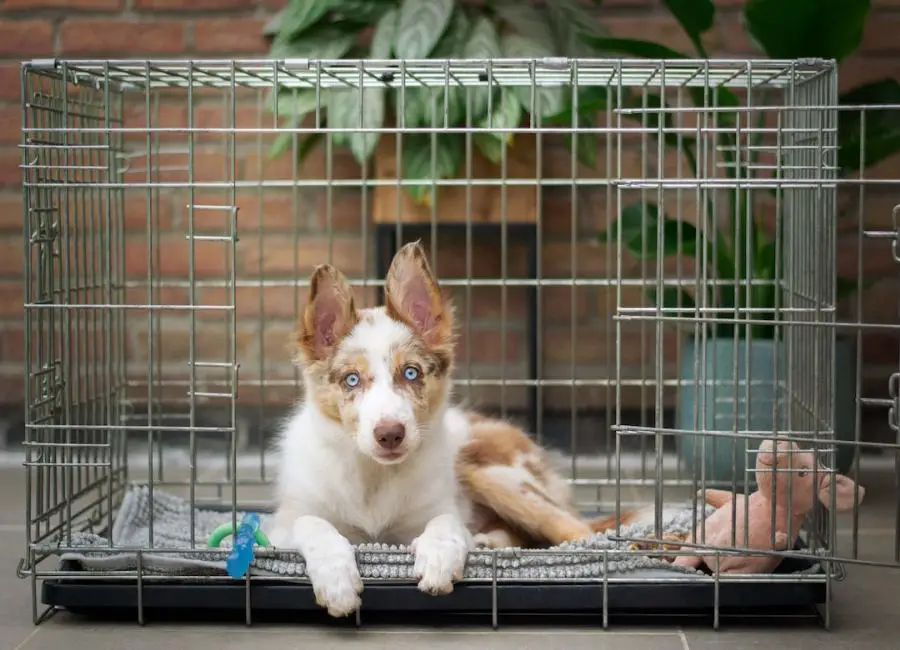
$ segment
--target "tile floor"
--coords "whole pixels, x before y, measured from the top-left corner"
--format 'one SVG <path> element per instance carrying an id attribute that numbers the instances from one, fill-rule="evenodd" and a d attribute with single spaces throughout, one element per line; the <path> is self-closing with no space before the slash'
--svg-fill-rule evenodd
<path id="1" fill-rule="evenodd" d="M 0 545 L 9 550 L 0 566 L 0 650 L 82 649 L 103 650 L 155 648 L 170 645 L 194 650 L 244 648 L 254 643 L 267 650 L 306 647 L 339 648 L 451 648 L 552 648 L 565 646 L 568 650 L 593 649 L 683 650 L 772 648 L 778 645 L 797 650 L 840 650 L 888 650 L 900 647 L 900 573 L 864 566 L 848 566 L 848 579 L 834 587 L 832 630 L 809 624 L 760 624 L 724 622 L 717 632 L 702 623 L 655 623 L 643 621 L 615 624 L 607 630 L 580 625 L 576 627 L 503 624 L 497 632 L 484 625 L 460 627 L 388 626 L 355 628 L 299 627 L 288 624 L 258 624 L 249 629 L 237 623 L 221 624 L 151 623 L 143 628 L 132 622 L 96 622 L 60 612 L 36 628 L 31 622 L 30 582 L 16 578 L 15 568 L 22 551 L 24 482 L 22 468 L 0 467 Z M 860 520 L 859 549 L 862 557 L 882 558 L 891 557 L 897 489 L 886 464 L 865 473 L 868 492 Z M 841 533 L 841 544 L 850 544 L 850 535 Z"/>

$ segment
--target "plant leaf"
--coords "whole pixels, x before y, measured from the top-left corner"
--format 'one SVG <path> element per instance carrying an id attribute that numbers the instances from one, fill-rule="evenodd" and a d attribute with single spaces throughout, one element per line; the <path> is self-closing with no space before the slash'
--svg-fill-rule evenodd
<path id="1" fill-rule="evenodd" d="M 294 116 L 302 117 L 315 111 L 319 101 L 321 101 L 321 114 L 325 111 L 327 102 L 325 93 L 321 92 L 318 98 L 314 89 L 304 88 L 292 88 L 282 87 L 276 92 L 270 92 L 266 102 L 266 108 L 271 112 L 275 113 L 276 102 L 279 117 Z"/>
<path id="2" fill-rule="evenodd" d="M 274 158 L 279 156 L 285 152 L 292 144 L 295 134 L 298 139 L 297 151 L 296 149 L 298 163 L 303 161 L 315 148 L 322 140 L 324 136 L 322 131 L 304 134 L 287 131 L 279 134 L 274 141 L 269 152 L 269 157 Z M 302 117 L 293 116 L 287 120 L 289 128 L 297 128 L 302 121 Z"/>
<path id="3" fill-rule="evenodd" d="M 398 24 L 398 13 L 395 9 L 391 9 L 380 18 L 376 24 L 372 39 L 369 58 L 374 59 L 388 59 L 391 55 Z"/>
<path id="4" fill-rule="evenodd" d="M 467 40 L 463 47 L 462 54 L 464 58 L 474 60 L 487 60 L 500 58 L 501 53 L 499 36 L 493 23 L 483 15 L 475 19 Z M 494 90 L 485 85 L 481 85 L 476 87 L 470 88 L 472 117 L 473 121 L 481 118 L 488 111 L 489 95 Z"/>
<path id="5" fill-rule="evenodd" d="M 394 46 L 395 53 L 402 59 L 422 59 L 428 57 L 440 39 L 449 23 L 455 4 L 454 0 L 403 0 L 400 8 L 397 31 Z"/>
<path id="6" fill-rule="evenodd" d="M 651 202 L 630 204 L 623 209 L 621 214 L 599 238 L 601 242 L 608 241 L 616 242 L 621 229 L 622 245 L 638 259 L 652 260 L 657 258 L 660 252 L 657 239 L 660 223 L 663 230 L 663 245 L 661 256 L 666 257 L 680 253 L 689 256 L 695 256 L 697 249 L 699 230 L 692 224 L 663 216 L 661 220 L 658 206 Z"/>
<path id="7" fill-rule="evenodd" d="M 547 14 L 541 9 L 529 3 L 512 0 L 507 0 L 496 3 L 495 9 L 497 16 L 517 34 L 535 42 L 548 51 L 554 54 L 554 36 Z"/>
<path id="8" fill-rule="evenodd" d="M 389 0 L 335 0 L 333 10 L 347 20 L 370 25 L 379 21 L 387 13 L 395 10 L 395 3 Z"/>
<path id="9" fill-rule="evenodd" d="M 463 49 L 463 56 L 468 59 L 492 59 L 501 57 L 499 37 L 494 25 L 486 16 L 479 16 L 475 20 Z"/>
<path id="10" fill-rule="evenodd" d="M 478 128 L 502 129 L 519 127 L 522 117 L 522 108 L 511 87 L 502 87 L 497 98 L 491 106 L 491 113 L 487 115 L 477 123 Z M 501 161 L 503 141 L 510 146 L 514 139 L 514 133 L 502 131 L 491 131 L 487 133 L 478 133 L 475 140 L 483 154 L 496 165 Z"/>
<path id="11" fill-rule="evenodd" d="M 577 159 L 580 163 L 592 169 L 596 167 L 599 147 L 599 138 L 597 132 L 579 132 L 574 140 L 577 144 L 577 149 L 576 153 Z M 598 124 L 593 113 L 584 114 L 579 117 L 579 127 L 594 127 Z M 567 145 L 571 149 L 573 146 L 573 141 L 572 134 L 566 134 L 565 138 Z"/>
<path id="12" fill-rule="evenodd" d="M 402 152 L 402 177 L 406 180 L 427 181 L 448 178 L 455 174 L 461 161 L 463 150 L 463 138 L 458 134 L 416 134 L 405 136 Z M 409 193 L 417 203 L 431 205 L 435 199 L 432 195 L 432 187 L 428 184 L 406 186 Z"/>
<path id="13" fill-rule="evenodd" d="M 509 58 L 536 59 L 553 56 L 553 50 L 539 43 L 519 34 L 504 34 L 501 38 L 501 48 L 504 56 Z M 560 112 L 564 106 L 566 92 L 564 86 L 548 86 L 543 85 L 535 87 L 534 106 L 538 115 L 545 117 L 554 115 Z M 512 87 L 522 106 L 527 112 L 532 112 L 532 85 L 518 85 Z"/>
<path id="14" fill-rule="evenodd" d="M 473 134 L 473 141 L 483 156 L 495 165 L 500 165 L 502 161 L 503 140 L 496 137 L 492 134 L 480 133 Z"/>
<path id="15" fill-rule="evenodd" d="M 549 19 L 560 53 L 573 58 L 589 58 L 593 53 L 590 47 L 580 38 L 580 34 L 591 34 L 597 36 L 606 35 L 606 31 L 599 26 L 597 18 L 589 13 L 577 2 L 573 0 L 555 0 L 546 4 Z"/>
<path id="16" fill-rule="evenodd" d="M 743 16 L 748 32 L 769 57 L 779 59 L 818 58 L 841 60 L 858 49 L 862 39 L 864 27 L 871 4 L 870 0 L 749 0 L 744 7 Z"/>
<path id="17" fill-rule="evenodd" d="M 442 80 L 441 86 L 432 87 L 431 92 L 436 97 L 435 112 L 428 112 L 429 122 L 440 125 L 445 125 L 445 108 L 446 110 L 446 126 L 453 126 L 464 121 L 466 108 L 465 100 L 466 94 L 466 89 L 451 77 Z M 443 35 L 432 52 L 432 58 L 443 59 L 449 59 L 458 58 L 462 55 L 469 37 L 471 25 L 464 11 L 455 10 Z"/>
<path id="18" fill-rule="evenodd" d="M 526 59 L 539 59 L 559 55 L 547 13 L 540 8 L 527 3 L 506 1 L 497 5 L 496 10 L 498 16 L 511 30 L 502 34 L 500 42 L 503 57 Z M 535 103 L 538 115 L 545 117 L 558 113 L 564 106 L 565 92 L 563 86 L 538 86 L 535 90 Z M 530 112 L 532 107 L 532 87 L 528 85 L 512 87 L 523 107 Z"/>
<path id="19" fill-rule="evenodd" d="M 838 123 L 839 144 L 838 161 L 842 176 L 859 171 L 861 165 L 867 167 L 882 161 L 900 152 L 900 109 L 894 108 L 873 109 L 865 110 L 865 126 L 861 110 L 844 110 L 839 112 Z M 856 87 L 842 94 L 839 99 L 839 103 L 844 106 L 869 105 L 900 105 L 900 81 L 888 78 Z"/>
<path id="20" fill-rule="evenodd" d="M 618 38 L 601 36 L 582 35 L 581 38 L 595 49 L 602 53 L 609 54 L 630 56 L 639 58 L 662 59 L 680 59 L 687 58 L 686 55 L 661 44 L 637 39 Z"/>
<path id="21" fill-rule="evenodd" d="M 277 39 L 287 41 L 298 35 L 325 15 L 326 12 L 334 7 L 336 0 L 292 0 L 284 9 L 279 22 L 279 29 Z"/>
<path id="22" fill-rule="evenodd" d="M 493 103 L 491 114 L 483 118 L 478 125 L 482 128 L 503 129 L 519 127 L 522 117 L 522 107 L 511 87 L 506 86 L 500 89 L 499 100 Z M 499 139 L 512 139 L 512 133 L 500 133 L 493 134 Z"/>
<path id="23" fill-rule="evenodd" d="M 585 86 L 577 89 L 578 103 L 577 107 L 579 116 L 594 115 L 606 111 L 610 103 L 615 104 L 616 98 L 615 89 L 610 87 L 594 86 Z M 570 95 L 563 110 L 556 114 L 545 118 L 545 123 L 550 125 L 569 126 L 573 125 L 574 106 Z"/>
<path id="24" fill-rule="evenodd" d="M 350 50 L 356 37 L 357 33 L 348 28 L 347 24 L 327 24 L 289 38 L 282 38 L 281 33 L 273 42 L 269 57 L 278 59 L 287 58 L 338 59 L 342 57 Z"/>
<path id="25" fill-rule="evenodd" d="M 702 56 L 706 54 L 702 42 L 702 34 L 711 29 L 715 21 L 715 8 L 712 0 L 664 0 L 664 3 L 688 35 L 695 46 L 697 53 Z"/>
<path id="26" fill-rule="evenodd" d="M 380 86 L 367 86 L 362 88 L 346 89 L 329 90 L 328 114 L 329 124 L 332 128 L 365 128 L 369 129 L 382 127 L 384 118 L 384 88 Z M 356 160 L 362 165 L 370 156 L 380 139 L 380 133 L 374 132 L 355 131 L 334 133 L 333 140 L 336 145 L 348 145 Z"/>

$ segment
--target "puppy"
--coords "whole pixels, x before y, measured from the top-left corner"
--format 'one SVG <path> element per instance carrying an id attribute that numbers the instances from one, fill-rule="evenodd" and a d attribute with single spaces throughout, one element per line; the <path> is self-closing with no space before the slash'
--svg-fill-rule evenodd
<path id="1" fill-rule="evenodd" d="M 305 398 L 285 423 L 280 434 L 275 517 L 270 537 L 273 544 L 301 551 L 318 603 L 338 618 L 358 609 L 363 586 L 351 545 L 371 541 L 412 545 L 419 590 L 432 594 L 448 594 L 463 575 L 468 551 L 477 544 L 490 547 L 551 545 L 588 536 L 595 530 L 611 528 L 610 521 L 584 522 L 577 515 L 567 483 L 550 467 L 545 454 L 524 432 L 504 421 L 491 419 L 450 405 L 454 350 L 453 309 L 441 292 L 419 242 L 399 249 L 386 276 L 384 307 L 357 310 L 349 284 L 338 270 L 326 264 L 314 269 L 309 294 L 296 331 L 297 361 L 303 372 Z"/>

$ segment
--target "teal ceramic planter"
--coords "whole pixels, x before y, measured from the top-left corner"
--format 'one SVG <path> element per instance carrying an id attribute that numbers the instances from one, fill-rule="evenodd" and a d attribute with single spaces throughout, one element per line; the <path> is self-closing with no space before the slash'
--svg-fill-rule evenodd
<path id="1" fill-rule="evenodd" d="M 706 481 L 733 484 L 737 490 L 742 491 L 747 477 L 751 492 L 755 486 L 754 476 L 746 474 L 748 448 L 756 448 L 752 441 L 730 435 L 735 431 L 760 430 L 765 431 L 774 429 L 774 407 L 777 396 L 779 430 L 784 428 L 787 404 L 783 389 L 777 389 L 776 383 L 784 387 L 786 378 L 785 345 L 780 343 L 776 357 L 773 340 L 752 340 L 749 345 L 743 340 L 709 337 L 705 341 L 688 338 L 683 348 L 680 377 L 681 381 L 676 423 L 679 429 L 716 432 L 714 436 L 680 435 L 680 454 L 684 465 L 699 481 L 705 458 Z"/>
<path id="2" fill-rule="evenodd" d="M 755 489 L 754 475 L 747 472 L 748 448 L 752 452 L 758 446 L 754 441 L 727 435 L 736 431 L 769 431 L 775 428 L 775 401 L 777 397 L 778 431 L 785 431 L 787 423 L 786 364 L 786 346 L 780 342 L 776 356 L 774 341 L 764 339 L 747 341 L 709 337 L 705 342 L 689 338 L 683 348 L 680 376 L 683 384 L 680 389 L 676 414 L 677 429 L 717 432 L 715 436 L 679 435 L 679 452 L 683 466 L 699 480 L 705 457 L 706 481 L 724 483 L 728 489 L 732 483 L 738 491 Z M 835 439 L 853 441 L 855 426 L 855 348 L 851 339 L 838 338 L 835 348 Z M 847 445 L 838 445 L 835 463 L 838 471 L 845 473 L 853 463 L 854 449 Z M 755 463 L 755 455 L 751 453 L 749 459 L 751 469 Z"/>

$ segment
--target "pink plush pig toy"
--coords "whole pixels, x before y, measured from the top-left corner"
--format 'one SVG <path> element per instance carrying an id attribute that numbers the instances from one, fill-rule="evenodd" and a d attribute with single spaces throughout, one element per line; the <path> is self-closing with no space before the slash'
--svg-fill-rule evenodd
<path id="1" fill-rule="evenodd" d="M 705 502 L 718 509 L 705 520 L 705 540 L 699 539 L 703 530 L 698 530 L 698 543 L 720 548 L 733 547 L 773 551 L 791 549 L 799 533 L 801 523 L 814 506 L 816 494 L 823 505 L 834 510 L 850 510 L 854 505 L 854 482 L 845 476 L 829 472 L 820 464 L 814 473 L 817 461 L 813 452 L 800 450 L 795 443 L 784 441 L 778 442 L 777 453 L 773 453 L 772 440 L 764 440 L 758 450 L 756 467 L 757 491 L 747 497 L 720 490 L 705 490 Z M 774 555 L 739 555 L 722 553 L 719 562 L 719 572 L 724 573 L 771 573 L 782 559 Z M 713 555 L 679 556 L 674 564 L 697 568 L 703 563 L 715 571 L 716 559 Z M 734 538 L 732 536 L 732 510 L 736 510 Z M 750 534 L 745 536 L 745 509 L 749 512 L 746 520 Z M 860 485 L 857 498 L 862 501 L 865 491 Z M 834 503 L 832 503 L 832 479 L 834 483 Z"/>

